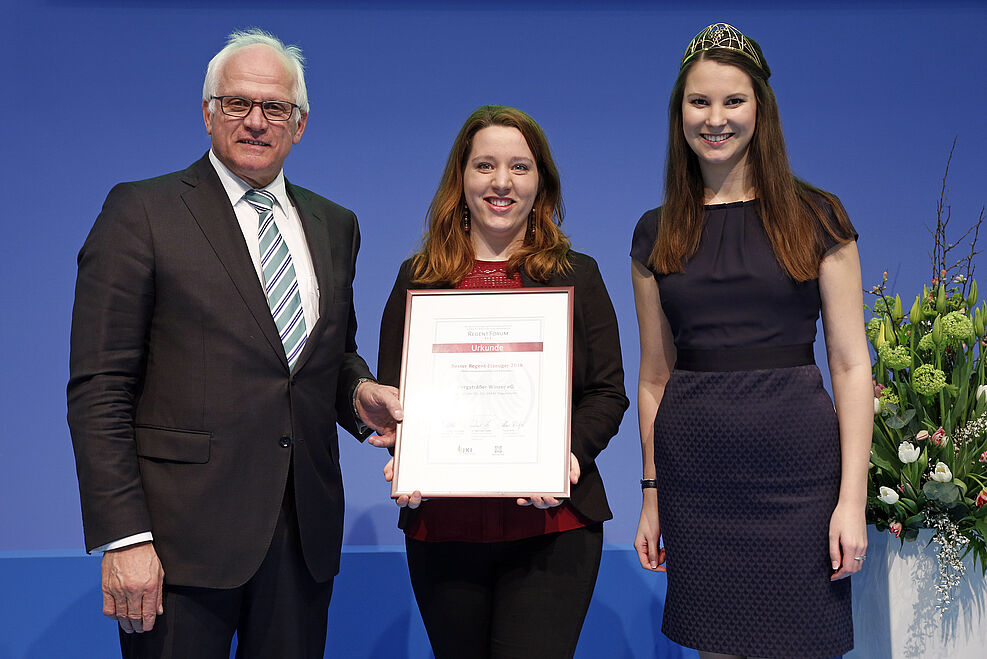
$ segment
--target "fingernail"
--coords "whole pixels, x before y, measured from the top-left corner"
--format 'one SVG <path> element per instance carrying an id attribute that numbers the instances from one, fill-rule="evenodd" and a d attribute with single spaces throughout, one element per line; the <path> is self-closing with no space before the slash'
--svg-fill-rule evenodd
<path id="1" fill-rule="evenodd" d="M 837 569 L 840 567 L 840 563 L 836 562 L 833 562 L 832 565 L 832 569 L 836 570 Z"/>
<path id="2" fill-rule="evenodd" d="M 650 564 L 652 569 L 656 569 L 657 567 L 657 563 L 655 562 L 651 562 L 651 564 Z"/>

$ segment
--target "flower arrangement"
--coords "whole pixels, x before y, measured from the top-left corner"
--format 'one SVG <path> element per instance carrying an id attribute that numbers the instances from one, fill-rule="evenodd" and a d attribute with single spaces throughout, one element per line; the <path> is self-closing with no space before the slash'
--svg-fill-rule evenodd
<path id="1" fill-rule="evenodd" d="M 869 473 L 867 518 L 879 531 L 887 530 L 903 541 L 915 541 L 921 528 L 932 528 L 938 563 L 937 612 L 944 613 L 952 602 L 953 591 L 966 572 L 961 559 L 971 553 L 987 577 L 987 379 L 985 373 L 987 302 L 978 306 L 978 289 L 973 274 L 977 237 L 985 215 L 982 209 L 978 220 L 956 241 L 948 242 L 946 236 L 949 214 L 944 176 L 934 233 L 933 276 L 906 314 L 900 297 L 887 291 L 887 276 L 869 292 L 876 298 L 865 331 L 874 350 L 874 430 Z M 951 264 L 951 252 L 969 238 L 969 254 Z"/>

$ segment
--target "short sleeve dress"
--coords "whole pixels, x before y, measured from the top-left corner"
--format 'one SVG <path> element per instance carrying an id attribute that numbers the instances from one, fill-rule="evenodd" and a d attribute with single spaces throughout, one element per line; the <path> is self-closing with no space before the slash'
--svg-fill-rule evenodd
<path id="1" fill-rule="evenodd" d="M 762 657 L 835 657 L 853 648 L 849 578 L 831 583 L 828 535 L 830 517 L 838 499 L 841 469 L 838 424 L 833 404 L 811 355 L 821 303 L 817 279 L 799 283 L 788 277 L 775 258 L 754 200 L 706 207 L 705 227 L 696 254 L 685 264 L 684 273 L 656 274 L 661 300 L 679 355 L 655 418 L 655 458 L 659 512 L 669 580 L 661 631 L 676 643 L 706 651 Z M 656 238 L 659 214 L 657 209 L 645 213 L 635 229 L 630 256 L 646 266 Z"/>

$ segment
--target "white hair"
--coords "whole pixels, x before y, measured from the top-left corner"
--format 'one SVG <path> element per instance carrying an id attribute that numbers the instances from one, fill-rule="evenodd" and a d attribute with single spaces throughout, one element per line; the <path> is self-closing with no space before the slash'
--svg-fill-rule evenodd
<path id="1" fill-rule="evenodd" d="M 295 102 L 303 112 L 309 112 L 309 107 L 304 72 L 305 59 L 300 48 L 294 45 L 286 45 L 274 35 L 258 28 L 234 31 L 228 36 L 226 45 L 210 61 L 207 67 L 203 88 L 203 102 L 209 102 L 209 110 L 211 114 L 214 108 L 210 98 L 217 93 L 220 74 L 228 58 L 237 51 L 253 45 L 263 45 L 272 49 L 284 59 L 288 69 L 294 73 Z"/>

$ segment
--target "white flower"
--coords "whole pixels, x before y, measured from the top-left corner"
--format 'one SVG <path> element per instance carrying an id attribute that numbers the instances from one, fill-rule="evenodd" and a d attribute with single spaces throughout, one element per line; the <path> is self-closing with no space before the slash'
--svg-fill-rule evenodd
<path id="1" fill-rule="evenodd" d="M 898 456 L 902 463 L 906 464 L 915 462 L 921 456 L 921 449 L 916 447 L 910 442 L 905 441 L 900 444 L 898 450 Z"/>
<path id="2" fill-rule="evenodd" d="M 976 395 L 976 399 L 987 399 L 987 384 L 981 385 L 977 388 Z"/>
<path id="3" fill-rule="evenodd" d="M 880 399 L 876 397 L 873 400 L 874 412 L 875 416 L 881 412 L 881 408 Z"/>
<path id="4" fill-rule="evenodd" d="M 953 477 L 951 472 L 947 465 L 942 462 L 937 462 L 935 469 L 931 476 L 934 481 L 946 483 L 951 481 Z"/>
<path id="5" fill-rule="evenodd" d="M 885 486 L 881 486 L 880 489 L 879 499 L 883 502 L 889 505 L 892 505 L 898 502 L 899 498 L 898 493 L 894 490 Z"/>

